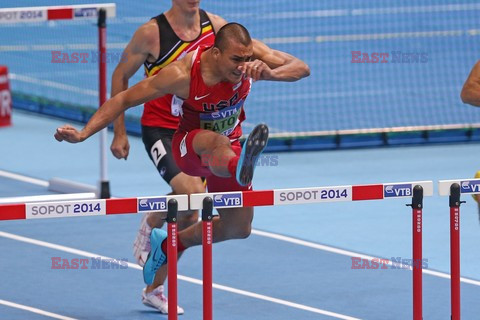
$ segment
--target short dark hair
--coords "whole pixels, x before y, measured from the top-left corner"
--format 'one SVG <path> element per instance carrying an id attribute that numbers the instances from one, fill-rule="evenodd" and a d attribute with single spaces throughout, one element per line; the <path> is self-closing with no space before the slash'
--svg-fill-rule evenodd
<path id="1" fill-rule="evenodd" d="M 242 25 L 238 23 L 232 22 L 225 25 L 217 32 L 214 44 L 214 46 L 222 50 L 226 49 L 227 44 L 229 40 L 233 40 L 247 46 L 252 42 L 250 35 L 247 29 Z"/>

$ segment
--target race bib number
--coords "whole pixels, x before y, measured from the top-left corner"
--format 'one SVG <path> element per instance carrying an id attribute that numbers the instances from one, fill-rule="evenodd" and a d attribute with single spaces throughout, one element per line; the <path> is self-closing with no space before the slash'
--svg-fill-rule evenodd
<path id="1" fill-rule="evenodd" d="M 238 119 L 242 109 L 244 100 L 240 100 L 237 104 L 225 108 L 221 110 L 209 113 L 204 113 L 200 114 L 200 123 L 201 129 L 213 131 L 221 134 L 226 136 L 230 135 L 238 124 Z"/>
<path id="2" fill-rule="evenodd" d="M 171 103 L 171 114 L 174 116 L 179 117 L 181 114 L 182 116 L 182 106 L 184 101 L 180 98 L 175 95 L 173 95 Z"/>

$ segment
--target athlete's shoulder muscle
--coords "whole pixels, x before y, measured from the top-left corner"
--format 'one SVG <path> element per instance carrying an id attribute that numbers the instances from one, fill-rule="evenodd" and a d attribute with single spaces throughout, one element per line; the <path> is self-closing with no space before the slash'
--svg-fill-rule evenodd
<path id="1" fill-rule="evenodd" d="M 221 17 L 215 14 L 208 12 L 207 13 L 207 14 L 209 18 L 212 23 L 215 33 L 219 31 L 220 28 L 227 24 L 227 21 Z"/>
<path id="2" fill-rule="evenodd" d="M 160 40 L 159 29 L 156 21 L 152 19 L 141 26 L 137 29 L 132 38 L 129 44 L 133 46 L 132 50 L 136 52 L 141 52 L 148 55 L 156 58 L 159 53 L 160 45 Z"/>
<path id="3" fill-rule="evenodd" d="M 167 92 L 164 94 L 173 94 L 186 99 L 189 95 L 190 83 L 191 76 L 190 76 L 192 64 L 192 59 L 194 52 L 189 52 L 185 57 L 181 59 L 171 63 L 164 68 L 158 73 L 155 76 L 155 87 Z"/>

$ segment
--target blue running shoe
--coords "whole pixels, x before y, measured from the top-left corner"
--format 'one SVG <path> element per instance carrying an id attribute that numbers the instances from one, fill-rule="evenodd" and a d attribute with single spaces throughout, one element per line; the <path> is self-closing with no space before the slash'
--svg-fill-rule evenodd
<path id="1" fill-rule="evenodd" d="M 267 124 L 258 124 L 252 131 L 249 135 L 243 146 L 237 166 L 236 171 L 236 179 L 239 184 L 243 186 L 250 184 L 253 178 L 254 169 L 261 154 L 267 145 L 269 132 Z"/>
<path id="2" fill-rule="evenodd" d="M 167 257 L 165 252 L 163 252 L 161 245 L 167 238 L 167 233 L 164 229 L 154 228 L 151 233 L 150 238 L 151 246 L 151 250 L 143 267 L 143 273 L 144 281 L 147 285 L 151 285 L 153 283 L 156 272 L 159 268 L 167 262 Z"/>

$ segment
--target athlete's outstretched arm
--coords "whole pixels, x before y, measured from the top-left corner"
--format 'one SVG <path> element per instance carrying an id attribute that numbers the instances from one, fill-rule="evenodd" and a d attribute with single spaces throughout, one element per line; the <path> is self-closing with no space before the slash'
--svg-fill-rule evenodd
<path id="1" fill-rule="evenodd" d="M 301 60 L 287 53 L 277 50 L 272 49 L 262 42 L 252 38 L 254 55 L 252 56 L 253 61 L 246 63 L 243 71 L 254 80 L 290 81 L 296 81 L 301 79 L 310 75 L 310 70 L 307 64 Z"/>
<path id="2" fill-rule="evenodd" d="M 480 106 L 480 59 L 472 69 L 465 83 L 461 92 L 461 98 L 464 103 L 470 104 L 474 106 Z"/>
<path id="3" fill-rule="evenodd" d="M 161 70 L 157 75 L 143 80 L 126 90 L 119 93 L 107 101 L 99 108 L 81 131 L 76 130 L 74 127 L 68 125 L 58 128 L 54 136 L 59 141 L 66 141 L 72 143 L 82 142 L 89 137 L 107 126 L 123 112 L 129 108 L 138 105 L 167 94 L 181 94 L 185 92 L 185 86 L 188 93 L 189 81 L 189 72 L 185 70 L 182 63 L 175 62 Z"/>
<path id="4" fill-rule="evenodd" d="M 149 21 L 137 29 L 129 43 L 127 45 L 122 55 L 122 61 L 119 62 L 112 75 L 111 86 L 111 98 L 123 91 L 127 89 L 129 80 L 148 58 L 155 51 L 159 37 L 157 24 Z M 119 159 L 123 158 L 127 159 L 130 148 L 126 131 L 124 118 L 124 114 L 122 111 L 114 122 L 114 136 L 110 148 L 114 156 Z"/>

